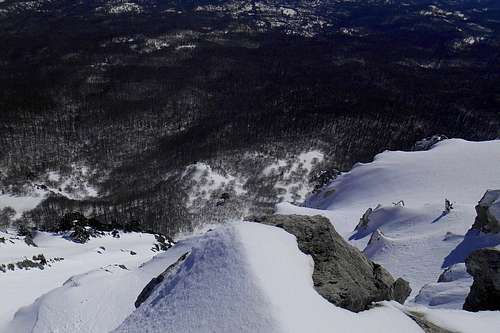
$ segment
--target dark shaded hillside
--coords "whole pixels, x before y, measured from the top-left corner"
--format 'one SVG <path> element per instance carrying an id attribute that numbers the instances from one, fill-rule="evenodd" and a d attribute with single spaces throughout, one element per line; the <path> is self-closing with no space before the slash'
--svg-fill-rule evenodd
<path id="1" fill-rule="evenodd" d="M 274 11 L 245 14 L 233 8 L 202 10 L 195 8 L 208 2 L 181 2 L 174 4 L 152 1 L 135 2 L 140 9 L 121 11 L 119 1 L 104 2 L 40 1 L 36 10 L 24 8 L 26 2 L 6 1 L 0 5 L 0 46 L 0 160 L 2 185 L 8 192 L 25 191 L 23 184 L 37 180 L 49 170 L 71 174 L 71 164 L 81 163 L 93 170 L 90 182 L 100 189 L 100 197 L 86 202 L 53 197 L 30 218 L 41 224 L 69 210 L 86 210 L 109 222 L 118 219 L 135 220 L 172 233 L 194 217 L 184 207 L 186 196 L 181 175 L 186 166 L 199 161 L 248 177 L 253 168 L 241 163 L 243 153 L 256 151 L 281 158 L 312 148 L 321 149 L 327 156 L 326 168 L 348 169 L 355 161 L 367 161 L 383 149 L 407 149 L 418 139 L 435 133 L 475 140 L 496 138 L 500 133 L 500 60 L 500 8 L 494 1 L 479 5 L 490 9 L 478 16 L 471 4 L 442 2 L 437 4 L 451 13 L 460 9 L 469 17 L 467 22 L 444 14 L 422 14 L 430 5 L 418 1 L 409 7 L 363 3 L 322 4 L 322 11 L 304 2 L 264 2 L 299 9 L 293 18 Z M 328 23 L 323 29 L 310 30 L 306 21 L 321 19 Z M 265 191 L 254 184 L 252 199 L 258 200 Z M 471 46 L 456 44 L 471 36 L 479 40 Z M 239 3 L 219 0 L 218 4 Z M 272 202 L 273 193 L 264 195 Z M 275 20 L 283 23 L 274 28 Z"/>

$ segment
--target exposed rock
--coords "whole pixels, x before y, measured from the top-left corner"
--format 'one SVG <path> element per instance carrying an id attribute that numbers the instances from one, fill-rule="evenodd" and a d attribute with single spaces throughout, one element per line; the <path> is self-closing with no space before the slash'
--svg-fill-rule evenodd
<path id="1" fill-rule="evenodd" d="M 360 219 L 359 223 L 358 224 L 355 229 L 356 230 L 360 229 L 364 229 L 368 227 L 369 219 L 370 215 L 373 213 L 373 209 L 372 208 L 368 208 Z"/>
<path id="2" fill-rule="evenodd" d="M 160 234 L 155 234 L 154 236 L 160 248 L 160 250 L 165 251 L 167 250 L 175 244 L 175 242 L 170 238 L 164 235 Z"/>
<path id="3" fill-rule="evenodd" d="M 407 311 L 409 312 L 405 312 L 405 314 L 417 323 L 422 329 L 425 333 L 455 333 L 453 332 L 436 325 L 428 320 L 427 319 L 424 314 L 414 311 Z"/>
<path id="4" fill-rule="evenodd" d="M 409 296 L 411 292 L 411 288 L 408 281 L 405 280 L 401 278 L 399 278 L 391 285 L 392 291 L 391 289 L 391 294 L 394 300 L 402 304 L 404 304 L 405 301 Z"/>
<path id="5" fill-rule="evenodd" d="M 474 280 L 469 293 L 464 304 L 463 309 L 469 311 L 496 310 L 500 310 L 500 250 L 492 248 L 485 248 L 473 252 L 465 261 L 468 273 L 473 276 Z"/>
<path id="6" fill-rule="evenodd" d="M 186 252 L 173 264 L 169 266 L 166 270 L 156 277 L 154 278 L 146 285 L 138 296 L 134 304 L 136 308 L 137 308 L 152 294 L 154 290 L 165 278 L 169 274 L 185 260 L 189 254 L 189 252 Z"/>
<path id="7" fill-rule="evenodd" d="M 260 219 L 260 223 L 279 227 L 296 236 L 300 250 L 306 254 L 311 255 L 315 263 L 313 277 L 314 286 L 318 293 L 330 302 L 336 305 L 355 312 L 366 310 L 372 302 L 387 300 L 395 300 L 401 303 L 407 298 L 411 290 L 408 283 L 401 279 L 394 281 L 393 277 L 381 266 L 372 262 L 360 251 L 346 242 L 335 230 L 329 220 L 321 216 L 277 215 L 272 215 Z"/>
<path id="8" fill-rule="evenodd" d="M 443 140 L 448 139 L 445 135 L 433 135 L 433 136 L 425 138 L 416 142 L 413 147 L 412 151 L 425 151 L 430 149 L 437 143 Z"/>
<path id="9" fill-rule="evenodd" d="M 476 207 L 477 216 L 473 225 L 473 228 L 478 229 L 486 233 L 500 233 L 500 190 L 488 190 L 483 196 Z"/>

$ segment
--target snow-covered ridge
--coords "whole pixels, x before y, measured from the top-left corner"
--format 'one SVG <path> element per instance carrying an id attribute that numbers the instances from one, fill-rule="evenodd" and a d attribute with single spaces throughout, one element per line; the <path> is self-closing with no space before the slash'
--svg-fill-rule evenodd
<path id="1" fill-rule="evenodd" d="M 472 250 L 486 246 L 496 246 L 500 244 L 500 237 L 493 235 L 482 235 L 478 232 L 468 232 L 474 222 L 476 215 L 475 207 L 487 189 L 500 189 L 500 140 L 480 142 L 471 142 L 459 139 L 439 141 L 431 150 L 414 152 L 386 151 L 376 156 L 373 162 L 364 164 L 359 163 L 352 170 L 341 175 L 321 191 L 309 198 L 306 204 L 309 208 L 300 207 L 284 204 L 278 206 L 278 213 L 320 214 L 329 218 L 339 232 L 353 244 L 364 250 L 370 259 L 380 263 L 395 276 L 401 276 L 410 282 L 413 291 L 412 295 L 416 296 L 424 285 L 436 283 L 440 275 L 446 267 L 462 262 Z M 434 298 L 433 304 L 443 307 L 460 308 L 471 281 L 455 282 L 455 286 L 441 284 L 433 290 L 442 294 L 439 300 Z M 375 209 L 369 216 L 365 227 L 355 229 L 364 213 L 370 207 Z M 446 212 L 445 198 L 454 206 Z M 426 295 L 427 301 L 438 295 Z M 374 232 L 373 241 L 367 245 Z"/>
<path id="2" fill-rule="evenodd" d="M 254 223 L 245 222 L 232 224 L 207 233 L 196 246 L 178 270 L 161 284 L 145 303 L 134 312 L 115 332 L 157 332 L 162 331 L 185 332 L 330 332 L 333 326 L 342 332 L 365 332 L 369 326 L 374 332 L 397 332 L 404 328 L 410 332 L 420 332 L 418 326 L 401 312 L 388 305 L 358 314 L 336 307 L 329 303 L 315 292 L 312 285 L 312 262 L 310 257 L 299 251 L 295 238 L 281 229 Z M 391 322 L 381 319 L 388 316 L 392 318 Z"/>
<path id="3" fill-rule="evenodd" d="M 307 201 L 308 208 L 285 203 L 278 205 L 278 212 L 311 215 L 321 214 L 329 218 L 337 230 L 373 260 L 388 269 L 393 276 L 403 276 L 413 288 L 412 298 L 403 305 L 385 301 L 372 309 L 356 314 L 331 305 L 314 290 L 312 278 L 313 264 L 312 259 L 299 250 L 295 237 L 281 229 L 249 222 L 233 222 L 218 226 L 200 235 L 184 235 L 174 247 L 152 259 L 152 235 L 125 234 L 119 239 L 97 238 L 82 246 L 43 232 L 34 238 L 39 248 L 28 247 L 21 239 L 0 245 L 5 262 L 44 253 L 48 257 L 62 256 L 66 259 L 43 270 L 17 270 L 1 274 L 0 292 L 13 301 L 1 308 L 0 328 L 7 332 L 108 332 L 157 332 L 166 330 L 176 332 L 331 332 L 332 326 L 341 332 L 422 332 L 421 328 L 406 314 L 415 314 L 443 328 L 459 332 L 496 332 L 500 324 L 500 316 L 495 312 L 470 313 L 460 310 L 471 282 L 463 264 L 463 254 L 478 247 L 500 245 L 500 235 L 483 235 L 478 231 L 469 231 L 476 215 L 474 208 L 487 189 L 500 188 L 500 155 L 500 140 L 475 142 L 453 139 L 440 142 L 428 151 L 410 152 L 383 152 L 371 163 L 359 164 L 349 172 L 343 174 Z M 197 165 L 188 173 L 196 179 L 196 184 L 207 185 L 212 193 L 231 180 L 231 175 L 219 173 L 207 165 Z M 133 304 L 144 286 L 188 251 L 188 256 L 158 285 L 148 299 L 135 310 Z M 266 169 L 270 177 L 281 167 L 279 163 Z M 208 173 L 214 182 L 205 183 L 201 178 Z M 38 280 L 36 285 L 28 283 L 34 279 Z"/>

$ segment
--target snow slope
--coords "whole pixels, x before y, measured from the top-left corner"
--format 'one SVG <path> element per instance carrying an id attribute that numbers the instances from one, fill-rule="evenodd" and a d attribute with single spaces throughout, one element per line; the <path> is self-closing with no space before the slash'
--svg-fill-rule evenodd
<path id="1" fill-rule="evenodd" d="M 69 278 L 64 284 L 41 296 L 31 305 L 20 309 L 7 327 L 6 332 L 29 332 L 33 333 L 52 332 L 108 332 L 116 327 L 135 309 L 134 304 L 137 297 L 146 284 L 191 248 L 194 237 L 190 241 L 180 242 L 174 248 L 167 252 L 162 252 L 144 264 L 137 267 L 133 265 L 120 266 L 116 264 L 106 266 Z M 146 260 L 143 255 L 140 260 Z"/>
<path id="2" fill-rule="evenodd" d="M 35 268 L 29 270 L 17 269 L 0 274 L 0 291 L 3 301 L 0 307 L 0 332 L 23 332 L 18 330 L 6 330 L 5 326 L 11 320 L 18 309 L 31 304 L 39 297 L 60 286 L 71 277 L 111 265 L 125 265 L 128 269 L 133 268 L 152 258 L 155 253 L 151 251 L 152 245 L 156 242 L 154 236 L 150 234 L 134 233 L 121 233 L 121 238 L 114 238 L 109 235 L 103 237 L 90 239 L 87 244 L 78 244 L 66 239 L 61 235 L 39 232 L 33 240 L 39 247 L 28 246 L 22 238 L 6 233 L 0 233 L 0 237 L 5 237 L 6 243 L 0 243 L 0 263 L 4 264 L 17 262 L 26 258 L 31 259 L 34 255 L 43 254 L 47 259 L 54 258 L 64 258 L 64 260 L 53 263 L 42 270 Z M 119 271 L 113 268 L 113 275 Z M 133 256 L 130 251 L 137 253 Z"/>
<path id="3" fill-rule="evenodd" d="M 415 298 L 403 306 L 393 302 L 382 302 L 372 309 L 356 314 L 330 304 L 314 290 L 312 278 L 313 260 L 299 250 L 294 236 L 281 229 L 249 222 L 234 222 L 219 226 L 201 235 L 185 235 L 173 248 L 153 258 L 153 235 L 123 234 L 119 240 L 106 236 L 82 245 L 71 242 L 56 234 L 39 233 L 35 240 L 39 248 L 29 247 L 23 241 L 7 234 L 2 234 L 8 241 L 0 244 L 0 263 L 13 262 L 42 253 L 48 258 L 59 257 L 66 258 L 44 269 L 18 270 L 0 273 L 0 292 L 6 301 L 0 307 L 0 332 L 38 333 L 53 332 L 240 332 L 422 332 L 419 326 L 405 314 L 411 312 L 452 331 L 467 333 L 486 332 L 496 333 L 500 324 L 499 312 L 470 313 L 460 310 L 472 279 L 466 274 L 462 259 L 473 249 L 486 246 L 500 246 L 500 235 L 485 235 L 475 231 L 468 231 L 475 218 L 474 207 L 487 189 L 500 189 L 500 140 L 485 142 L 469 142 L 461 140 L 444 140 L 427 152 L 385 152 L 378 155 L 372 163 L 358 165 L 309 199 L 304 207 L 283 203 L 277 206 L 278 213 L 319 214 L 329 217 L 339 233 L 396 276 L 402 276 L 410 282 Z M 149 281 L 175 262 L 187 251 L 188 256 L 172 270 L 137 310 L 133 304 L 142 289 Z M 375 208 L 369 216 L 367 226 L 354 229 L 368 207 Z M 445 197 L 455 206 L 449 213 L 443 213 Z M 442 282 L 436 283 L 445 267 L 451 267 Z"/>
<path id="4" fill-rule="evenodd" d="M 247 222 L 236 222 L 207 233 L 180 267 L 161 283 L 148 300 L 123 322 L 115 332 L 290 332 L 330 332 L 334 330 L 340 332 L 401 332 L 421 332 L 420 328 L 409 318 L 389 304 L 358 314 L 333 306 L 313 290 L 311 258 L 299 251 L 295 237 L 278 228 Z"/>
<path id="5" fill-rule="evenodd" d="M 387 151 L 377 155 L 372 163 L 358 164 L 350 171 L 341 175 L 323 190 L 308 199 L 304 208 L 285 203 L 278 206 L 278 213 L 319 214 L 328 217 L 339 232 L 354 245 L 365 251 L 369 258 L 383 265 L 395 276 L 400 276 L 410 281 L 414 297 L 424 285 L 436 282 L 444 268 L 460 262 L 474 249 L 487 246 L 497 246 L 500 242 L 500 235 L 495 236 L 483 235 L 473 231 L 467 232 L 473 223 L 476 215 L 474 208 L 486 190 L 500 188 L 500 140 L 481 142 L 470 142 L 458 139 L 441 141 L 428 151 L 411 152 Z M 370 216 L 367 228 L 354 230 L 364 212 L 369 208 L 374 208 L 381 204 Z M 443 213 L 445 197 L 453 203 L 454 209 L 448 214 Z M 367 245 L 371 235 L 378 228 L 382 237 L 375 237 L 374 241 Z M 455 307 L 461 307 L 460 300 L 450 298 Z M 465 283 L 462 288 L 467 294 L 469 285 Z M 405 201 L 403 206 L 394 204 L 401 200 Z"/>

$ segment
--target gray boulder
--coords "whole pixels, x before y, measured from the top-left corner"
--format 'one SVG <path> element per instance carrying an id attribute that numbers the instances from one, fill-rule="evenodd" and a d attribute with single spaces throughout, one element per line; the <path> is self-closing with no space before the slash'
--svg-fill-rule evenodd
<path id="1" fill-rule="evenodd" d="M 425 151 L 430 149 L 437 143 L 443 140 L 448 139 L 446 136 L 441 134 L 442 135 L 434 135 L 430 137 L 425 138 L 416 142 L 413 147 L 412 151 Z"/>
<path id="2" fill-rule="evenodd" d="M 312 277 L 316 291 L 331 303 L 346 309 L 356 312 L 366 310 L 374 302 L 385 300 L 394 300 L 403 303 L 411 292 L 408 282 L 402 279 L 395 280 L 382 266 L 372 262 L 360 251 L 346 242 L 336 231 L 327 218 L 319 216 L 280 215 L 272 215 L 258 219 L 260 223 L 279 227 L 296 236 L 299 249 L 306 254 L 311 255 L 315 263 Z"/>
<path id="3" fill-rule="evenodd" d="M 500 190 L 488 190 L 483 196 L 476 207 L 477 216 L 473 225 L 473 228 L 478 229 L 486 233 L 496 233 L 500 232 Z"/>
<path id="4" fill-rule="evenodd" d="M 486 248 L 475 251 L 466 259 L 465 263 L 467 268 L 467 272 L 472 275 L 474 280 L 468 295 L 462 309 L 469 311 L 496 310 L 500 310 L 500 250 L 492 248 Z"/>

